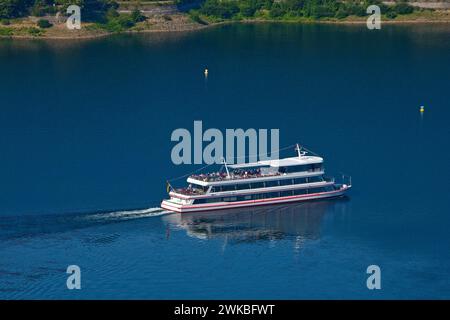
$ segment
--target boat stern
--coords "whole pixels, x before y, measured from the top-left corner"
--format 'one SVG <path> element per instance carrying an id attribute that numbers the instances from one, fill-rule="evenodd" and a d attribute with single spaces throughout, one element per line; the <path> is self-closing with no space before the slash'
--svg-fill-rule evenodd
<path id="1" fill-rule="evenodd" d="M 162 201 L 160 206 L 161 206 L 162 209 L 179 213 L 183 212 L 182 211 L 183 204 L 174 202 L 169 199 L 167 199 Z"/>

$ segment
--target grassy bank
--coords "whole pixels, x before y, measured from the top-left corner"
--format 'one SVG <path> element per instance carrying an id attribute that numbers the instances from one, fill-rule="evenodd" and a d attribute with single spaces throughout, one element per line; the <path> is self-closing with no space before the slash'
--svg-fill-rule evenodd
<path id="1" fill-rule="evenodd" d="M 5 25 L 0 23 L 0 37 L 17 38 L 34 38 L 69 39 L 80 39 L 101 37 L 113 34 L 128 32 L 167 32 L 186 31 L 198 29 L 204 26 L 191 20 L 187 14 L 183 14 L 161 15 L 149 17 L 140 16 L 138 18 L 132 14 L 122 13 L 110 13 L 106 20 L 94 22 L 83 22 L 80 30 L 69 30 L 64 22 L 55 23 L 53 21 L 50 26 L 45 23 L 38 23 L 35 18 L 24 18 L 12 19 Z"/>

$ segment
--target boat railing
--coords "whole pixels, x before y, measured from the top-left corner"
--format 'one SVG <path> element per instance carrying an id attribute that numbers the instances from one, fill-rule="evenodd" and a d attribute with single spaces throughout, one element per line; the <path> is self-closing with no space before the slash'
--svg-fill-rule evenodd
<path id="1" fill-rule="evenodd" d="M 188 188 L 180 188 L 173 190 L 177 193 L 185 195 L 201 195 L 206 193 L 206 192 L 200 189 L 195 188 L 191 188 L 187 187 Z"/>
<path id="2" fill-rule="evenodd" d="M 324 177 L 325 182 L 330 182 L 334 183 L 335 182 L 335 178 L 333 177 Z"/>
<path id="3" fill-rule="evenodd" d="M 201 174 L 191 175 L 189 178 L 205 182 L 214 182 L 230 180 L 238 180 L 245 179 L 266 177 L 279 176 L 286 174 L 287 173 L 276 171 L 271 172 L 231 172 L 229 178 L 226 173 L 219 172 L 215 173 Z M 324 170 L 321 168 L 313 168 L 302 172 L 320 172 Z M 293 173 L 295 172 L 290 172 Z"/>
<path id="4" fill-rule="evenodd" d="M 226 174 L 220 173 L 205 174 L 195 175 L 191 175 L 190 178 L 206 182 L 213 182 L 229 180 L 235 180 L 255 178 L 275 176 L 281 175 L 283 174 L 279 172 L 267 173 L 249 173 L 243 172 L 245 173 L 231 173 L 229 178 Z"/>
<path id="5" fill-rule="evenodd" d="M 344 184 L 348 186 L 352 186 L 352 177 L 350 175 L 342 174 L 342 176 L 341 178 L 343 186 Z"/>

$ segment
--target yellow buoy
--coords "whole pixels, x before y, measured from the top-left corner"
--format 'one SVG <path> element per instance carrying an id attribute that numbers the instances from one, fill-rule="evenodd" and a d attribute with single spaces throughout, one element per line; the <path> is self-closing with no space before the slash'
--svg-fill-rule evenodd
<path id="1" fill-rule="evenodd" d="M 204 71 L 204 74 L 206 78 L 208 75 L 208 70 L 207 67 Z"/>
<path id="2" fill-rule="evenodd" d="M 421 106 L 420 108 L 420 112 L 424 112 L 425 111 L 424 106 Z"/>

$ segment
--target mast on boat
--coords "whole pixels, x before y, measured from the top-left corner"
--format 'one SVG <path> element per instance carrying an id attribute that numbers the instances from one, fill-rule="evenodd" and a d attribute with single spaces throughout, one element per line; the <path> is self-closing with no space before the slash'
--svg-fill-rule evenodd
<path id="1" fill-rule="evenodd" d="M 299 159 L 300 157 L 301 159 L 304 153 L 301 152 L 301 148 L 297 142 L 295 149 L 297 151 Z"/>
<path id="2" fill-rule="evenodd" d="M 227 178 L 230 178 L 230 175 L 227 165 L 225 158 L 222 158 L 222 161 L 227 173 Z"/>

